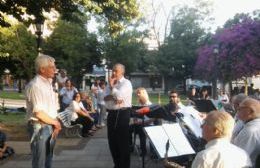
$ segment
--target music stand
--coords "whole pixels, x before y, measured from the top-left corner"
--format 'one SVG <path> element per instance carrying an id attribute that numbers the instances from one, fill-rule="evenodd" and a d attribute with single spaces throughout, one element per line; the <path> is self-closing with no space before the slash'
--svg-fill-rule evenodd
<path id="1" fill-rule="evenodd" d="M 196 107 L 196 109 L 200 112 L 204 112 L 209 113 L 210 111 L 217 110 L 217 109 L 211 100 L 201 100 L 197 99 L 199 100 L 194 100 Z"/>

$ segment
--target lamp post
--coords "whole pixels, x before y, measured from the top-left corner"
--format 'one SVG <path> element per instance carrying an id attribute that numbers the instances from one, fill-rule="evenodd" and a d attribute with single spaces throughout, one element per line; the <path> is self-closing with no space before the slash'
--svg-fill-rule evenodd
<path id="1" fill-rule="evenodd" d="M 35 34 L 37 35 L 37 40 L 36 38 L 37 42 L 37 48 L 38 54 L 41 50 L 41 47 L 40 49 L 41 43 L 41 36 L 43 32 L 43 26 L 44 26 L 43 22 L 37 22 L 35 25 L 36 30 Z"/>
<path id="2" fill-rule="evenodd" d="M 214 77 L 213 82 L 213 98 L 216 99 L 217 99 L 217 83 L 218 73 L 217 60 L 217 56 L 219 52 L 218 46 L 216 46 L 213 50 L 215 65 Z"/>

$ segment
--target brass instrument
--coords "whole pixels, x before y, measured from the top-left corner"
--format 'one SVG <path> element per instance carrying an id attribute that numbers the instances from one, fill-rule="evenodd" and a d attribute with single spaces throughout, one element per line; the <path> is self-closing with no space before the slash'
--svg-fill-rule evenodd
<path id="1" fill-rule="evenodd" d="M 168 161 L 168 157 L 169 143 L 169 139 L 166 144 L 166 149 L 165 158 L 163 162 L 164 162 L 164 167 L 167 168 L 185 168 L 185 167 L 178 164 L 174 162 L 170 162 Z"/>

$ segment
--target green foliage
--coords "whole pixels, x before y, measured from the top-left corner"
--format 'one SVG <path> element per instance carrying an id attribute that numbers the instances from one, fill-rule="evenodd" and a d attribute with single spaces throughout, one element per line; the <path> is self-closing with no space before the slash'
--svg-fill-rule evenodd
<path id="1" fill-rule="evenodd" d="M 47 38 L 46 43 L 43 48 L 44 52 L 49 54 L 55 58 L 58 68 L 63 68 L 67 70 L 69 74 L 75 78 L 75 82 L 79 82 L 82 76 L 85 71 L 90 72 L 93 64 L 99 64 L 101 59 L 101 55 L 96 35 L 87 32 L 84 24 L 79 24 L 63 20 L 59 20 L 51 36 Z M 83 73 L 82 69 L 86 69 Z"/>
<path id="2" fill-rule="evenodd" d="M 35 38 L 26 28 L 23 24 L 19 24 L 15 25 L 12 25 L 12 26 L 8 28 L 4 28 L 0 27 L 0 52 L 3 53 L 7 53 L 1 56 L 0 54 L 0 70 L 2 73 L 5 68 L 9 69 L 14 76 L 16 78 L 21 79 L 21 78 L 29 80 L 33 75 L 34 60 L 37 55 L 35 42 L 36 42 Z"/>
<path id="3" fill-rule="evenodd" d="M 159 48 L 158 58 L 157 62 L 158 68 L 162 74 L 169 75 L 173 75 L 178 78 L 184 78 L 191 77 L 193 72 L 193 68 L 194 68 L 197 56 L 196 50 L 206 38 L 206 30 L 202 27 L 201 23 L 208 18 L 209 14 L 207 9 L 209 9 L 209 4 L 205 3 L 201 3 L 202 1 L 198 4 L 201 7 L 190 7 L 184 6 L 180 8 L 173 12 L 173 16 L 172 18 L 170 32 L 166 40 L 164 45 Z"/>
<path id="4" fill-rule="evenodd" d="M 30 24 L 31 23 L 43 23 L 45 19 L 44 12 L 49 12 L 53 9 L 60 13 L 63 20 L 69 20 L 73 19 L 73 13 L 76 12 L 83 13 L 87 13 L 87 12 L 102 16 L 105 18 L 111 35 L 114 35 L 121 31 L 124 27 L 124 23 L 138 17 L 139 13 L 138 5 L 136 0 L 111 0 L 107 1 L 93 0 L 49 0 L 6 0 L 5 1 L 1 1 L 0 6 L 1 11 L 0 14 L 0 26 L 11 26 L 4 18 L 4 14 L 12 15 L 13 16 L 20 21 Z M 29 15 L 34 17 L 25 18 L 21 16 L 25 14 Z"/>

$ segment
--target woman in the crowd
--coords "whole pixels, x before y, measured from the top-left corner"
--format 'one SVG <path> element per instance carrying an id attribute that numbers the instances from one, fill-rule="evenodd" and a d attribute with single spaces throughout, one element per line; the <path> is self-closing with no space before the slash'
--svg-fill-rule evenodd
<path id="1" fill-rule="evenodd" d="M 94 119 L 89 115 L 87 111 L 83 110 L 80 106 L 81 97 L 79 93 L 75 93 L 73 96 L 73 100 L 69 106 L 69 107 L 66 108 L 66 110 L 70 110 L 72 112 L 71 123 L 73 125 L 78 124 L 82 124 L 83 126 L 82 132 L 82 136 L 85 137 L 93 135 L 94 132 L 91 129 L 93 125 L 93 121 Z"/>
<path id="2" fill-rule="evenodd" d="M 129 128 L 130 136 L 130 150 L 133 151 L 134 147 L 133 143 L 132 136 L 133 133 L 138 135 L 140 140 L 141 156 L 145 156 L 147 152 L 146 145 L 146 135 L 143 129 L 144 126 L 148 126 L 152 124 L 154 121 L 155 120 L 144 115 L 143 118 L 133 118 L 132 122 L 130 125 L 130 130 Z M 145 88 L 144 88 L 141 87 L 136 90 L 136 95 L 140 106 L 148 106 L 152 104 L 149 99 L 148 93 L 147 92 Z"/>

